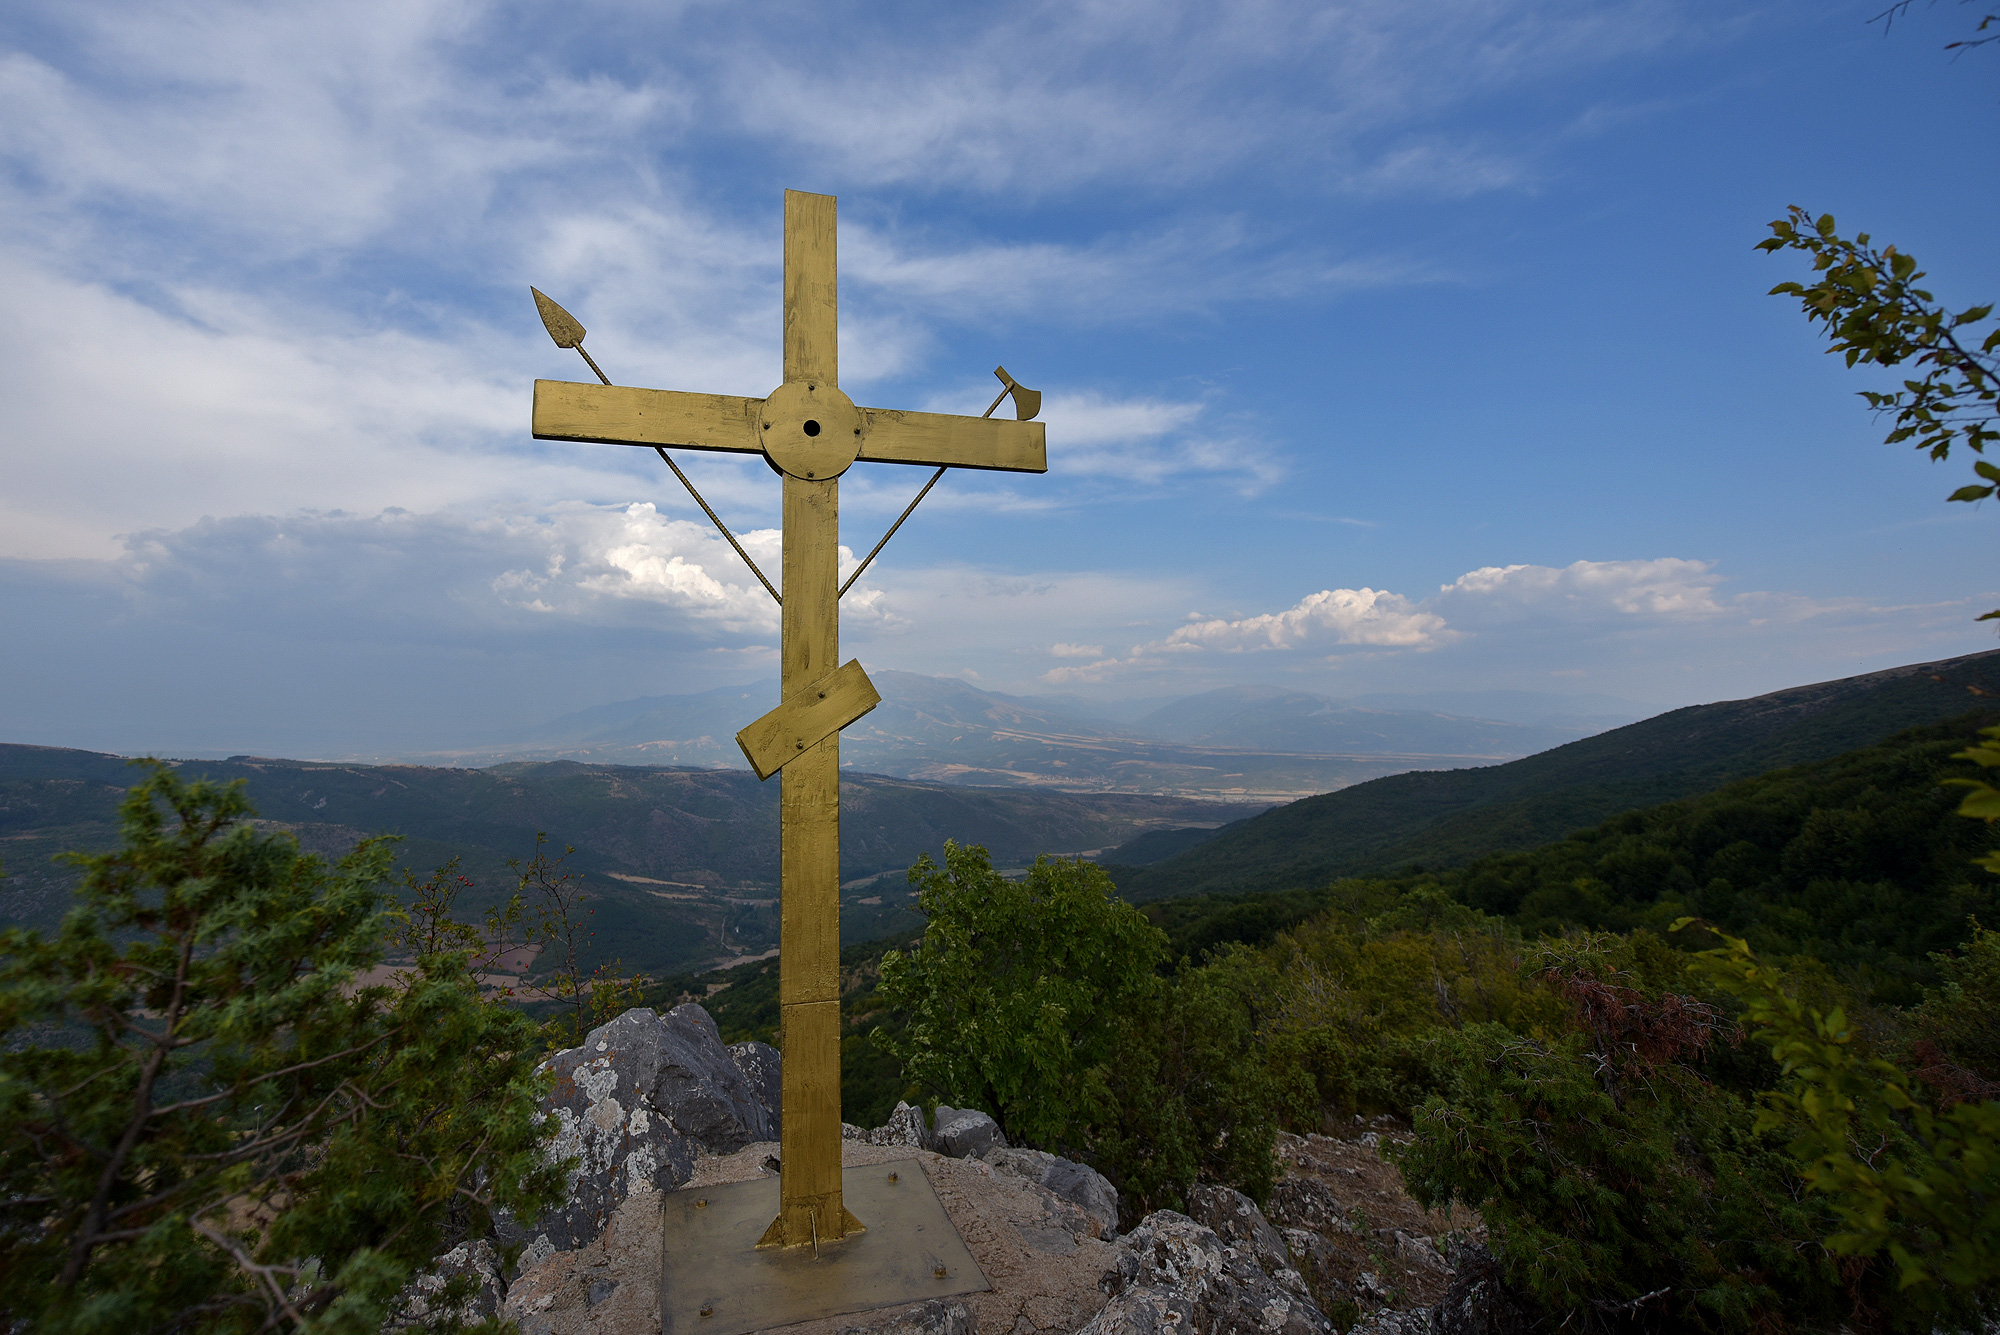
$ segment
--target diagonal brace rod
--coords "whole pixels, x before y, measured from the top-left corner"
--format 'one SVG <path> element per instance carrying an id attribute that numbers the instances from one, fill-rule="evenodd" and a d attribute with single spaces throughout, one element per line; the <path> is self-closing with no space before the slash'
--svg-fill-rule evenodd
<path id="1" fill-rule="evenodd" d="M 708 516 L 719 531 L 775 600 L 782 606 L 782 597 L 761 570 L 694 487 L 692 483 L 662 447 L 654 446 L 657 452 Z"/>
<path id="2" fill-rule="evenodd" d="M 840 587 L 836 595 L 836 601 L 845 594 L 871 563 L 902 524 L 948 469 L 941 465 L 901 515 L 878 542 L 849 578 Z M 1011 391 L 1012 386 L 1003 388 L 1001 393 L 980 417 L 989 418 Z"/>
<path id="3" fill-rule="evenodd" d="M 778 604 L 782 605 L 782 597 L 678 466 L 662 447 L 655 446 L 656 451 L 711 520 L 719 531 Z M 579 338 L 575 348 L 604 385 L 610 386 L 612 382 L 584 349 Z"/>
<path id="4" fill-rule="evenodd" d="M 839 588 L 835 599 L 841 598 L 868 567 L 890 539 L 948 469 L 941 465 L 901 515 L 878 542 L 849 578 Z"/>

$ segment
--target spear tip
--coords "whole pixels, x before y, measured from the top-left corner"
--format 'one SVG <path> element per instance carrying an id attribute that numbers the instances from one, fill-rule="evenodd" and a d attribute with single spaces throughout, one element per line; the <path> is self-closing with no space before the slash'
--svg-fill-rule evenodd
<path id="1" fill-rule="evenodd" d="M 556 345 L 561 348 L 576 348 L 582 343 L 586 332 L 583 326 L 562 307 L 532 285 L 530 289 L 545 328 Z"/>

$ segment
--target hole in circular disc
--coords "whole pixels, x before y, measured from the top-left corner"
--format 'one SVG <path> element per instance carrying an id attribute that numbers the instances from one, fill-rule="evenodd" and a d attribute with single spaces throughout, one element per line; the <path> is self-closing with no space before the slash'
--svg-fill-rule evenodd
<path id="1" fill-rule="evenodd" d="M 803 429 L 805 434 L 810 437 L 815 437 L 820 434 L 821 426 L 819 421 L 809 419 L 803 423 Z"/>

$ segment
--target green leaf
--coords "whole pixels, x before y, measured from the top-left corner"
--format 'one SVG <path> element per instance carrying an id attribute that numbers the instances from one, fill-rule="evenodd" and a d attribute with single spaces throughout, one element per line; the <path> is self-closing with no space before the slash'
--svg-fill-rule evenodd
<path id="1" fill-rule="evenodd" d="M 1957 489 L 1946 499 L 1951 502 L 1969 502 L 1981 500 L 1991 495 L 1995 490 L 1995 486 L 1971 484 Z"/>

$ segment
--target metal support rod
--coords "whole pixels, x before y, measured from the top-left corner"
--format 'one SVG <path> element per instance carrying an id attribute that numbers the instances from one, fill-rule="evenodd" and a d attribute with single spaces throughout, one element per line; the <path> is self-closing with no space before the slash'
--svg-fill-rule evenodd
<path id="1" fill-rule="evenodd" d="M 941 465 L 901 515 L 878 542 L 849 578 L 840 586 L 835 599 L 841 598 L 868 567 L 890 539 L 948 469 Z M 1011 384 L 1001 392 L 980 417 L 989 418 L 1012 389 Z"/>
<path id="2" fill-rule="evenodd" d="M 600 380 L 604 384 L 608 386 L 612 383 L 590 356 L 579 341 L 575 346 L 577 350 Z"/>
<path id="3" fill-rule="evenodd" d="M 860 576 L 934 485 L 948 469 L 941 465 L 901 515 L 878 542 L 847 581 L 840 586 L 836 597 L 842 597 L 848 589 Z"/>
<path id="4" fill-rule="evenodd" d="M 654 446 L 657 452 L 708 516 L 722 535 L 730 544 L 778 604 L 782 606 L 783 598 L 756 564 L 695 488 L 692 483 L 662 447 Z"/>
<path id="5" fill-rule="evenodd" d="M 661 446 L 655 446 L 656 451 L 669 467 L 715 526 L 778 604 L 782 606 L 782 597 L 678 466 Z M 580 339 L 574 346 L 603 384 L 608 386 L 612 383 L 583 347 Z"/>

